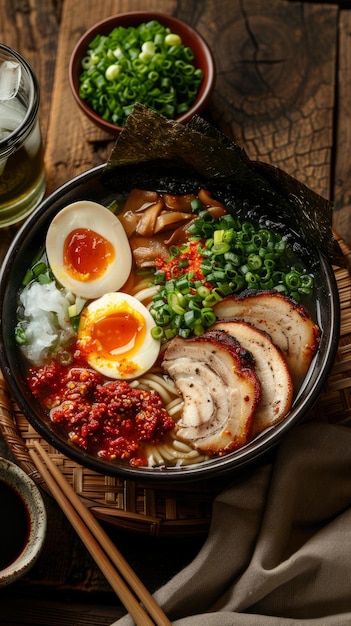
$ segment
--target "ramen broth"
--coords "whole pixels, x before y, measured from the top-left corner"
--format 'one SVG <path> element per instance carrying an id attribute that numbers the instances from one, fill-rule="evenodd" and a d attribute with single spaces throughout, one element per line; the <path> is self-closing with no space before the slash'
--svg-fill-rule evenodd
<path id="1" fill-rule="evenodd" d="M 164 413 L 158 427 L 147 436 L 137 441 L 134 427 L 128 432 L 128 423 L 117 424 L 112 420 L 108 437 L 103 428 L 97 425 L 97 421 L 85 416 L 80 424 L 77 415 L 87 414 L 87 406 L 94 391 L 100 397 L 100 384 L 112 382 L 107 379 L 93 376 L 94 382 L 90 395 L 82 393 L 78 404 L 67 409 L 67 423 L 65 423 L 65 409 L 58 412 L 57 426 L 65 431 L 72 442 L 105 459 L 123 459 L 133 465 L 183 465 L 201 462 L 208 457 L 185 442 L 178 439 L 176 425 L 181 415 L 183 403 L 172 380 L 166 377 L 160 366 L 161 356 L 151 370 L 133 381 L 129 381 L 132 395 L 134 390 L 152 392 L 162 404 Z M 121 290 L 139 298 L 149 308 L 157 289 L 154 284 L 155 266 L 160 258 L 169 259 L 171 246 L 180 246 L 188 241 L 187 227 L 197 218 L 192 211 L 192 202 L 200 198 L 203 207 L 218 218 L 226 214 L 224 206 L 205 191 L 184 196 L 161 195 L 155 192 L 133 190 L 125 201 L 120 202 L 116 212 L 128 236 L 134 259 L 131 275 Z M 65 370 L 76 369 L 91 371 L 81 354 L 76 353 L 76 345 L 74 341 L 71 346 L 56 355 L 53 361 L 41 367 L 28 366 L 28 381 L 32 391 L 40 401 L 47 413 L 55 414 L 55 406 L 64 409 L 72 399 L 66 391 L 67 387 L 71 383 L 65 376 Z M 125 447 L 117 450 L 113 445 L 113 438 L 124 437 L 126 441 Z M 75 384 L 82 384 L 80 372 L 75 378 Z M 170 427 L 170 418 L 174 426 Z"/>

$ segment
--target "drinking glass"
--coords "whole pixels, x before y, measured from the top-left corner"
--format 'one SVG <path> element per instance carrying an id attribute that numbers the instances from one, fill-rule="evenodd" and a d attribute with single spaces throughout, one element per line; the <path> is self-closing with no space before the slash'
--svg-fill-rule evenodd
<path id="1" fill-rule="evenodd" d="M 0 45 L 0 228 L 6 227 L 22 220 L 38 205 L 44 195 L 46 182 L 42 141 L 38 117 L 39 102 L 40 98 L 38 81 L 32 69 L 25 59 L 17 52 L 4 45 Z"/>

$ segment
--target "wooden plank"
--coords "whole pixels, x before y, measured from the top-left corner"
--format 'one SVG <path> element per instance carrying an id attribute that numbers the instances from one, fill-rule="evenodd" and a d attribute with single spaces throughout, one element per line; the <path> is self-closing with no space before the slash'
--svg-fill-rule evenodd
<path id="1" fill-rule="evenodd" d="M 141 0 L 84 0 L 84 11 L 81 2 L 64 1 L 58 48 L 56 70 L 52 101 L 51 121 L 46 150 L 46 160 L 48 167 L 48 191 L 51 191 L 78 174 L 106 161 L 114 143 L 115 139 L 104 133 L 87 120 L 73 100 L 73 96 L 69 87 L 68 68 L 69 62 L 74 46 L 86 29 L 105 17 L 121 12 L 145 9 L 145 2 Z M 147 8 L 169 13 L 173 12 L 175 2 L 168 0 L 150 0 Z"/>
<path id="2" fill-rule="evenodd" d="M 321 194 L 328 197 L 330 193 L 330 168 L 333 138 L 333 116 L 338 8 L 331 5 L 308 5 L 283 1 L 247 0 L 234 4 L 230 0 L 220 3 L 221 10 L 208 2 L 206 14 L 202 16 L 208 23 L 207 39 L 216 53 L 218 77 L 211 113 L 215 123 L 247 150 L 250 157 L 277 165 Z M 216 19 L 216 29 L 210 28 Z"/>
<path id="3" fill-rule="evenodd" d="M 175 14 L 195 26 L 207 40 L 214 52 L 218 73 L 216 88 L 208 113 L 209 118 L 247 150 L 249 156 L 278 165 L 325 196 L 330 196 L 330 169 L 333 132 L 333 113 L 338 9 L 336 5 L 307 4 L 285 0 L 244 0 L 240 2 L 229 0 L 208 0 L 202 3 L 176 3 L 172 0 L 149 0 L 148 8 Z M 1 40 L 21 51 L 33 66 L 39 78 L 42 93 L 40 116 L 45 143 L 48 175 L 48 193 L 77 174 L 105 161 L 115 140 L 104 134 L 84 118 L 73 101 L 68 81 L 68 63 L 74 45 L 86 28 L 105 16 L 122 11 L 144 9 L 144 0 L 85 0 L 83 12 L 79 2 L 59 1 L 24 3 L 16 1 L 0 5 L 0 24 L 8 24 L 7 10 L 11 12 L 11 28 L 0 29 Z M 62 10 L 62 26 L 58 40 L 58 25 Z M 347 45 L 347 22 L 344 20 L 344 36 Z M 339 184 L 336 189 L 336 198 L 339 204 Z M 55 59 L 57 61 L 55 79 L 53 83 Z M 51 93 L 53 107 L 49 118 Z M 350 12 L 344 11 L 346 21 Z"/>
<path id="4" fill-rule="evenodd" d="M 333 118 L 337 25 L 338 8 L 331 5 L 306 5 L 285 0 L 245 0 L 241 2 L 230 0 L 208 0 L 202 3 L 178 3 L 168 0 L 153 0 L 147 6 L 169 13 L 174 13 L 194 26 L 202 33 L 214 52 L 218 73 L 216 89 L 206 116 L 246 149 L 250 157 L 278 165 L 325 196 L 330 196 L 330 169 L 333 134 Z M 78 3 L 64 2 L 53 97 L 52 118 L 46 152 L 49 173 L 48 188 L 52 190 L 75 175 L 105 161 L 115 141 L 86 120 L 76 106 L 72 106 L 73 97 L 69 88 L 67 67 L 74 44 L 85 29 L 98 20 L 114 12 L 144 8 L 144 1 L 86 0 L 83 13 Z"/>
<path id="5" fill-rule="evenodd" d="M 351 120 L 350 116 L 351 102 L 351 10 L 342 10 L 340 14 L 339 27 L 339 57 L 338 80 L 338 96 L 336 106 L 336 116 L 337 124 L 336 129 L 334 191 L 333 199 L 335 204 L 333 225 L 336 231 L 346 243 L 351 244 L 351 160 L 350 156 L 351 136 Z"/>
<path id="6" fill-rule="evenodd" d="M 97 604 L 90 603 L 89 605 L 72 599 L 68 602 L 49 600 L 45 597 L 37 598 L 30 598 L 7 592 L 0 594 L 1 604 L 1 626 L 38 626 L 63 626 L 87 626 L 108 626 L 126 613 L 122 607 L 104 605 L 103 603 Z"/>

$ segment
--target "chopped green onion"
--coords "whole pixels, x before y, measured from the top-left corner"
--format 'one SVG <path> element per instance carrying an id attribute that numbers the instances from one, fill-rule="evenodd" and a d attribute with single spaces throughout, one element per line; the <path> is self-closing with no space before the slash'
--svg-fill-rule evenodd
<path id="1" fill-rule="evenodd" d="M 32 269 L 28 269 L 26 272 L 24 277 L 22 281 L 22 285 L 25 286 L 29 284 L 33 278 L 34 276 Z"/>
<path id="2" fill-rule="evenodd" d="M 202 320 L 205 326 L 208 327 L 212 325 L 216 320 L 216 316 L 212 308 L 207 307 L 203 309 L 201 314 Z"/>
<path id="3" fill-rule="evenodd" d="M 304 274 L 300 276 L 301 285 L 300 290 L 306 290 L 303 292 L 309 294 L 311 290 L 313 287 L 313 279 L 311 275 Z"/>
<path id="4" fill-rule="evenodd" d="M 200 285 L 197 289 L 197 291 L 198 295 L 202 298 L 206 298 L 210 293 L 210 289 L 204 285 Z"/>
<path id="5" fill-rule="evenodd" d="M 179 262 L 178 266 L 182 268 L 188 267 L 189 265 L 189 261 L 186 259 L 180 261 Z"/>
<path id="6" fill-rule="evenodd" d="M 107 67 L 105 72 L 105 76 L 106 80 L 111 81 L 115 81 L 118 77 L 120 74 L 121 70 L 121 66 L 117 64 L 112 64 Z"/>
<path id="7" fill-rule="evenodd" d="M 222 242 L 217 242 L 219 243 L 214 243 L 214 244 L 211 249 L 212 253 L 215 255 L 220 255 L 224 254 L 230 250 L 230 247 L 228 243 Z"/>
<path id="8" fill-rule="evenodd" d="M 210 307 L 214 306 L 217 302 L 221 300 L 221 297 L 213 290 L 208 296 L 204 298 L 203 302 L 203 306 L 206 307 Z"/>
<path id="9" fill-rule="evenodd" d="M 27 339 L 26 338 L 25 332 L 23 328 L 19 326 L 17 326 L 15 330 L 15 338 L 16 342 L 18 345 L 22 345 L 26 344 Z"/>
<path id="10" fill-rule="evenodd" d="M 48 272 L 40 274 L 38 277 L 38 282 L 41 284 L 48 284 L 52 282 L 53 280 L 53 279 L 49 271 Z"/>
<path id="11" fill-rule="evenodd" d="M 301 283 L 299 274 L 297 272 L 293 271 L 294 272 L 289 272 L 285 277 L 284 279 L 285 283 L 289 290 L 296 290 L 300 287 Z"/>
<path id="12" fill-rule="evenodd" d="M 200 198 L 196 198 L 191 201 L 191 208 L 193 212 L 198 212 L 203 209 L 203 207 L 202 202 L 198 199 Z"/>
<path id="13" fill-rule="evenodd" d="M 46 263 L 42 262 L 40 262 L 35 265 L 34 265 L 32 269 L 34 277 L 36 277 L 43 273 L 47 270 L 47 266 Z"/>
<path id="14" fill-rule="evenodd" d="M 195 309 L 187 311 L 186 311 L 184 315 L 184 322 L 186 326 L 187 327 L 193 329 L 197 323 L 198 320 L 201 319 L 201 311 L 200 309 L 194 310 Z"/>
<path id="15" fill-rule="evenodd" d="M 165 40 L 165 44 L 169 46 L 180 46 L 182 43 L 181 37 L 178 35 L 173 33 L 169 33 L 171 34 L 166 35 Z"/>
<path id="16" fill-rule="evenodd" d="M 155 271 L 155 283 L 160 285 L 160 290 L 153 300 L 150 311 L 158 325 L 162 327 L 164 339 L 178 335 L 185 337 L 191 334 L 199 336 L 216 320 L 213 308 L 218 301 L 231 294 L 237 294 L 248 288 L 258 290 L 275 290 L 293 297 L 297 300 L 310 295 L 313 289 L 313 276 L 307 273 L 302 264 L 292 264 L 292 251 L 288 249 L 287 242 L 280 234 L 246 221 L 242 222 L 228 213 L 220 218 L 216 218 L 204 208 L 197 197 L 192 202 L 192 209 L 198 211 L 198 215 L 187 229 L 191 238 L 188 243 L 170 247 L 170 261 L 172 265 L 167 275 L 174 277 L 167 281 L 166 272 Z M 195 270 L 192 266 L 191 253 L 195 248 L 198 254 L 197 267 L 202 277 L 194 279 Z M 167 316 L 162 312 L 167 306 Z"/>
<path id="17" fill-rule="evenodd" d="M 252 270 L 258 270 L 262 265 L 262 261 L 259 255 L 251 253 L 250 253 L 248 257 L 247 263 L 249 268 Z"/>
<path id="18" fill-rule="evenodd" d="M 158 327 L 159 326 L 155 326 L 151 328 L 151 334 L 152 338 L 156 340 L 160 340 L 162 337 L 163 336 L 163 332 L 162 328 Z"/>
<path id="19" fill-rule="evenodd" d="M 51 271 L 46 262 L 39 260 L 40 261 L 35 260 L 31 268 L 27 270 L 24 277 L 22 281 L 22 286 L 27 286 L 31 281 L 36 280 L 41 284 L 45 284 L 49 283 L 53 281 L 53 277 Z"/>
<path id="20" fill-rule="evenodd" d="M 179 328 L 179 329 L 178 333 L 180 337 L 184 338 L 188 338 L 191 334 L 191 329 L 189 328 Z"/>
<path id="21" fill-rule="evenodd" d="M 104 119 L 123 127 L 136 101 L 146 105 L 169 118 L 173 118 L 189 110 L 196 98 L 203 78 L 203 71 L 194 65 L 194 51 L 183 44 L 178 34 L 171 32 L 169 28 L 162 25 L 155 19 L 135 27 L 117 27 L 106 36 L 98 35 L 91 41 L 82 62 L 82 71 L 79 78 L 79 96 L 97 113 Z"/>
<path id="22" fill-rule="evenodd" d="M 169 329 L 169 328 L 164 331 L 164 336 L 166 340 L 169 340 L 176 336 L 177 332 L 176 329 Z"/>
<path id="23" fill-rule="evenodd" d="M 80 315 L 75 315 L 71 317 L 70 318 L 70 322 L 72 327 L 74 331 L 75 332 L 77 333 L 78 331 L 80 319 Z"/>
<path id="24" fill-rule="evenodd" d="M 185 308 L 180 305 L 179 301 L 179 297 L 176 292 L 172 292 L 168 297 L 168 301 L 169 305 L 173 312 L 177 314 L 182 315 L 185 313 Z"/>

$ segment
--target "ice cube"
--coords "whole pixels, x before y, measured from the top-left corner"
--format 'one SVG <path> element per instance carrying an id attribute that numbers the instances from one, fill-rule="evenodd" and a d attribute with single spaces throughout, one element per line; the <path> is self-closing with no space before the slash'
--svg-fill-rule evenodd
<path id="1" fill-rule="evenodd" d="M 16 95 L 18 91 L 20 83 L 21 77 L 21 67 L 19 63 L 12 61 L 6 60 L 1 63 L 0 68 L 0 100 L 6 100 L 13 99 Z"/>
<path id="2" fill-rule="evenodd" d="M 0 101 L 0 138 L 3 138 L 7 136 L 12 132 L 20 125 L 24 118 L 26 113 L 26 108 L 19 102 L 15 99 L 8 101 Z"/>
<path id="3" fill-rule="evenodd" d="M 41 141 L 41 135 L 39 126 L 39 122 L 37 121 L 32 131 L 29 136 L 25 141 L 24 146 L 29 156 L 33 158 L 37 153 L 40 147 Z"/>

